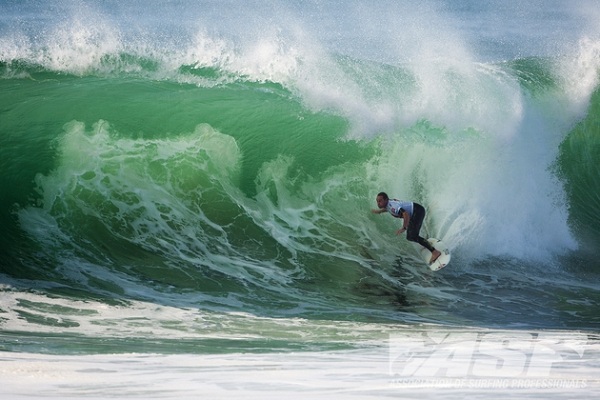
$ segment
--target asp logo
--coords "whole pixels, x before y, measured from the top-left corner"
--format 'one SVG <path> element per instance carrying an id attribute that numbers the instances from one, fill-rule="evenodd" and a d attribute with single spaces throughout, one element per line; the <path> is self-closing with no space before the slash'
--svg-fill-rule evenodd
<path id="1" fill-rule="evenodd" d="M 389 371 L 392 376 L 406 378 L 545 378 L 550 376 L 553 367 L 558 363 L 582 359 L 588 339 L 586 334 L 571 334 L 566 338 L 559 337 L 556 333 L 498 332 L 441 332 L 426 331 L 418 333 L 390 335 Z"/>

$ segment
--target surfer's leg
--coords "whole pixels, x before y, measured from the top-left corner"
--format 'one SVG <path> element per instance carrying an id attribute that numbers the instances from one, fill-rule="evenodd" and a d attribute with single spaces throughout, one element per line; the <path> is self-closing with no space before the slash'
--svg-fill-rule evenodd
<path id="1" fill-rule="evenodd" d="M 418 237 L 411 239 L 407 239 L 418 243 L 422 246 L 428 249 L 432 254 L 432 255 L 429 262 L 431 264 L 437 260 L 441 255 L 441 252 L 433 247 L 429 241 L 420 236 L 416 236 Z"/>
<path id="2" fill-rule="evenodd" d="M 416 242 L 422 246 L 428 249 L 432 254 L 432 258 L 430 262 L 436 261 L 435 260 L 442 254 L 438 250 L 433 247 L 430 242 L 429 242 L 424 238 L 420 236 L 414 237 L 408 237 L 407 235 L 407 239 L 410 241 Z"/>
<path id="3" fill-rule="evenodd" d="M 432 254 L 432 255 L 429 262 L 430 264 L 436 261 L 439 256 L 441 256 L 441 252 L 433 247 L 427 240 L 422 237 L 417 235 L 416 237 L 412 236 L 409 236 L 407 231 L 407 239 L 410 241 L 416 242 L 422 246 L 428 249 Z"/>
<path id="4" fill-rule="evenodd" d="M 416 242 L 427 248 L 431 251 L 431 246 L 425 239 L 420 236 L 420 230 L 426 214 L 425 210 L 419 203 L 413 203 L 413 213 L 409 221 L 406 235 L 408 240 L 411 241 Z M 422 243 L 425 242 L 426 244 Z"/>
<path id="5" fill-rule="evenodd" d="M 432 254 L 430 261 L 432 264 L 442 253 L 436 249 L 424 238 L 419 235 L 421 227 L 425 217 L 426 212 L 424 208 L 419 203 L 414 203 L 413 208 L 413 214 L 409 222 L 409 225 L 407 231 L 407 239 L 410 241 L 417 242 L 422 246 L 428 249 Z"/>

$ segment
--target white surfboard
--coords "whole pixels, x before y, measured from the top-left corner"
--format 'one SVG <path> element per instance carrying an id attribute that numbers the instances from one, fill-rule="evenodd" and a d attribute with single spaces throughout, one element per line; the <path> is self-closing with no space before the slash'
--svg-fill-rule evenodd
<path id="1" fill-rule="evenodd" d="M 450 251 L 443 241 L 433 238 L 429 238 L 428 240 L 434 248 L 440 251 L 441 255 L 431 264 L 428 263 L 431 258 L 432 253 L 427 249 L 421 246 L 420 253 L 422 259 L 429 267 L 433 271 L 437 271 L 445 267 L 450 262 L 451 256 Z"/>

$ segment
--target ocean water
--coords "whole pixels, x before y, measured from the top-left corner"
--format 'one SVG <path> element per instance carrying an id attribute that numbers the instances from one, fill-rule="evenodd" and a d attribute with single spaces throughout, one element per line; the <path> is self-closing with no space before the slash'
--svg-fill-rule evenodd
<path id="1" fill-rule="evenodd" d="M 0 392 L 3 398 L 199 398 L 380 398 L 384 397 L 493 398 L 597 398 L 600 350 L 600 3 L 596 1 L 360 1 L 115 1 L 1 1 L 0 6 Z M 394 233 L 399 223 L 389 216 L 369 213 L 382 189 L 394 197 L 417 201 L 428 209 L 423 235 L 443 239 L 453 251 L 451 264 L 435 274 L 423 265 L 414 246 Z"/>

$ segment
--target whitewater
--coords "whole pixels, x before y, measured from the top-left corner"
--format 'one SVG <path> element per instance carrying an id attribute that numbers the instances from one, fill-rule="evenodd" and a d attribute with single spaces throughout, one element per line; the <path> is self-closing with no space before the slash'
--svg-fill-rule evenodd
<path id="1" fill-rule="evenodd" d="M 597 1 L 380 1 L 211 1 L 0 1 L 0 393 L 4 399 L 53 398 L 387 398 L 596 398 L 599 390 L 600 266 L 600 5 Z M 396 233 L 399 221 L 371 213 L 378 192 L 421 203 L 428 210 L 422 235 L 442 239 L 452 250 L 452 263 L 438 272 L 428 271 L 414 246 Z"/>

